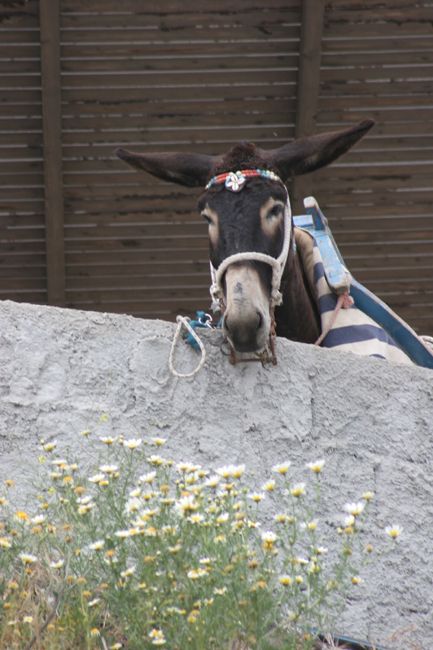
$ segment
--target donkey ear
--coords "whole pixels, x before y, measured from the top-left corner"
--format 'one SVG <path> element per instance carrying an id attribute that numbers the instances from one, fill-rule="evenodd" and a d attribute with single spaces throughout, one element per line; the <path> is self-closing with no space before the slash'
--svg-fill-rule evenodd
<path id="1" fill-rule="evenodd" d="M 290 176 L 300 175 L 314 171 L 329 164 L 347 151 L 375 125 L 374 120 L 366 120 L 352 128 L 316 135 L 295 140 L 277 149 L 259 152 L 265 157 L 267 162 L 278 170 L 281 177 L 284 181 Z"/>
<path id="2" fill-rule="evenodd" d="M 117 148 L 115 152 L 118 157 L 133 167 L 147 172 L 157 177 L 167 181 L 190 187 L 199 186 L 204 186 L 209 178 L 214 165 L 218 162 L 219 158 L 202 154 L 186 153 L 137 153 L 120 148 Z"/>

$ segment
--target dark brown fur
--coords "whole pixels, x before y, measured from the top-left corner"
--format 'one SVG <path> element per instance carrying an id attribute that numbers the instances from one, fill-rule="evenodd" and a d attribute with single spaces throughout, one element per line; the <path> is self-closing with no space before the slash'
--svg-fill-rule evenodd
<path id="1" fill-rule="evenodd" d="M 260 153 L 260 151 L 254 143 L 241 142 L 233 147 L 226 153 L 221 162 L 214 169 L 212 173 L 213 175 L 217 175 L 221 173 L 246 169 L 253 169 L 257 168 L 264 169 L 270 169 L 278 174 L 277 170 L 270 165 Z"/>

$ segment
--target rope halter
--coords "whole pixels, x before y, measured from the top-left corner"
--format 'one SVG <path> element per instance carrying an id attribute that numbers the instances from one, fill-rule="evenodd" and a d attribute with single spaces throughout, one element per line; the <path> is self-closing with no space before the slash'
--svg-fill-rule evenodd
<path id="1" fill-rule="evenodd" d="M 282 302 L 282 295 L 280 291 L 281 280 L 289 252 L 291 240 L 291 210 L 289 196 L 286 188 L 280 177 L 272 171 L 264 169 L 248 169 L 234 172 L 228 172 L 212 177 L 206 186 L 206 190 L 216 185 L 224 184 L 227 190 L 237 193 L 243 189 L 248 179 L 254 177 L 260 177 L 281 183 L 286 193 L 286 201 L 284 213 L 284 237 L 282 249 L 280 255 L 276 258 L 266 254 L 254 251 L 237 253 L 225 258 L 216 270 L 210 261 L 210 270 L 212 282 L 210 289 L 213 311 L 221 310 L 224 297 L 222 279 L 228 267 L 236 262 L 253 261 L 264 262 L 272 267 L 272 280 L 270 302 L 271 309 Z"/>

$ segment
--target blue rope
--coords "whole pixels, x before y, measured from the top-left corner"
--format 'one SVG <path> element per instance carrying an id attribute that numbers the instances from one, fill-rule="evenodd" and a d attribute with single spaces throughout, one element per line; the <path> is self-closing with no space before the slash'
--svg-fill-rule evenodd
<path id="1" fill-rule="evenodd" d="M 212 317 L 207 313 L 199 309 L 196 313 L 196 319 L 190 321 L 190 325 L 194 330 L 200 328 L 208 328 L 212 329 Z M 185 338 L 186 343 L 192 346 L 197 351 L 200 349 L 198 343 L 194 338 L 191 333 L 188 333 Z"/>

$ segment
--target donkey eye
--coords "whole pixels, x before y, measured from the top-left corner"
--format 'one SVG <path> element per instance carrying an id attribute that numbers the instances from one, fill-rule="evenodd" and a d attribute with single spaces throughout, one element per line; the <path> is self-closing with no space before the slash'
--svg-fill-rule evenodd
<path id="1" fill-rule="evenodd" d="M 278 217 L 282 214 L 283 210 L 283 206 L 280 204 L 274 204 L 270 210 L 268 212 L 266 216 L 267 219 L 272 219 Z"/>
<path id="2" fill-rule="evenodd" d="M 201 215 L 209 225 L 211 225 L 213 224 L 213 220 L 212 219 L 206 212 L 202 212 Z"/>

